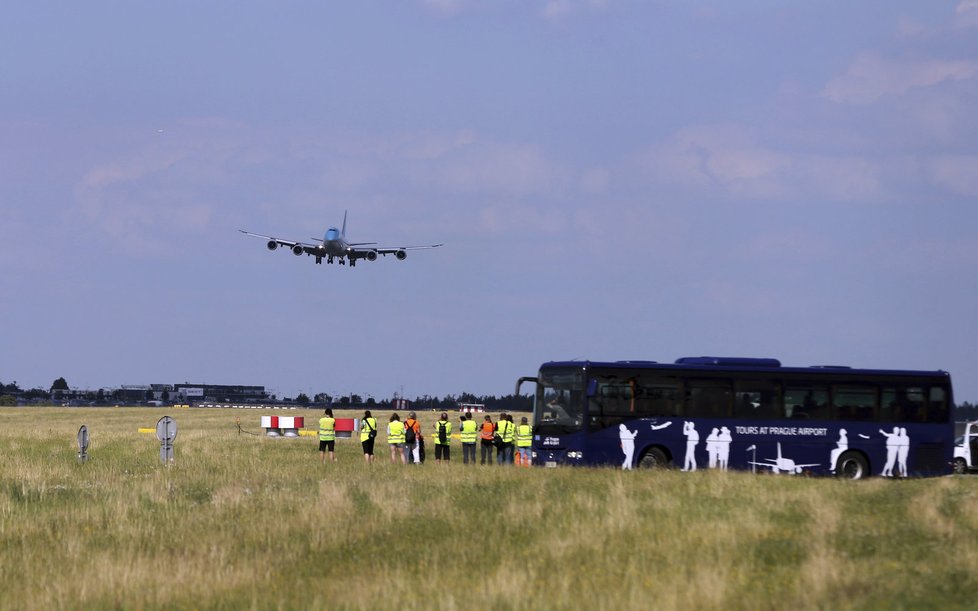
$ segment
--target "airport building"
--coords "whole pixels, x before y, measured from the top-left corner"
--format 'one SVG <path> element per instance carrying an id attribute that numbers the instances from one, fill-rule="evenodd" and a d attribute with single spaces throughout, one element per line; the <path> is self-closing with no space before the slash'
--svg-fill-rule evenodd
<path id="1" fill-rule="evenodd" d="M 173 385 L 173 389 L 171 393 L 171 400 L 180 400 L 185 403 L 196 403 L 200 402 L 213 403 L 263 403 L 271 399 L 264 386 L 222 385 L 181 383 Z"/>

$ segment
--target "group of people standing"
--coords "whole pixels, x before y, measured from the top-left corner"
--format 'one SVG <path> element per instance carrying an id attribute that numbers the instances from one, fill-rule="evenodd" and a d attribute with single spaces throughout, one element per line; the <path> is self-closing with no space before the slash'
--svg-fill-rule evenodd
<path id="1" fill-rule="evenodd" d="M 481 445 L 481 465 L 492 465 L 494 450 L 497 465 L 514 464 L 516 455 L 520 455 L 520 465 L 531 466 L 532 427 L 523 416 L 519 425 L 515 424 L 511 414 L 502 413 L 496 423 L 486 414 L 481 425 L 477 425 L 469 411 L 460 418 L 459 427 L 464 464 L 476 465 L 476 445 Z M 403 423 L 396 412 L 390 416 L 387 428 L 387 441 L 389 446 L 391 462 L 395 464 L 421 464 L 425 457 L 425 437 L 415 411 L 410 413 Z M 442 412 L 439 420 L 433 424 L 433 437 L 436 462 L 450 462 L 453 425 L 446 412 Z M 321 462 L 326 463 L 327 454 L 330 461 L 335 461 L 335 421 L 331 409 L 326 409 L 319 423 L 319 433 Z M 365 462 L 370 463 L 374 462 L 374 446 L 379 425 L 370 410 L 366 410 L 361 421 L 360 436 Z"/>

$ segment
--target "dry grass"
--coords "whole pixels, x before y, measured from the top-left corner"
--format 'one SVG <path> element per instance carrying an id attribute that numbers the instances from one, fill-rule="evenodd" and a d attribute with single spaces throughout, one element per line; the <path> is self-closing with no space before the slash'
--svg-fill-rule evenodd
<path id="1" fill-rule="evenodd" d="M 338 442 L 338 464 L 320 466 L 315 439 L 278 440 L 237 434 L 234 419 L 257 431 L 259 413 L 230 410 L 171 410 L 179 425 L 175 465 L 161 466 L 155 437 L 135 432 L 166 413 L 155 409 L 7 409 L 0 409 L 0 608 L 421 608 L 588 609 L 972 608 L 978 589 L 978 478 L 952 477 L 926 480 L 853 482 L 739 473 L 622 472 L 611 469 L 531 469 L 463 467 L 457 446 L 450 465 L 391 466 L 381 432 L 376 464 L 366 466 L 356 442 Z M 82 422 L 90 428 L 92 445 L 89 463 L 76 463 L 75 433 Z M 307 413 L 310 429 L 318 413 Z"/>

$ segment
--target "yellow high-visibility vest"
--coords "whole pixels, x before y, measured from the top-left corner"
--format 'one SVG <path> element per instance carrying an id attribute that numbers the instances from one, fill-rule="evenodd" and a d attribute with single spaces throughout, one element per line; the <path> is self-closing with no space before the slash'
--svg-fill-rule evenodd
<path id="1" fill-rule="evenodd" d="M 448 421 L 439 421 L 434 424 L 435 431 L 434 443 L 438 445 L 450 445 L 451 440 L 452 428 L 452 423 Z M 440 439 L 440 430 L 443 425 L 445 426 L 446 434 L 446 440 L 445 444 L 441 444 Z"/>
<path id="2" fill-rule="evenodd" d="M 472 419 L 465 419 L 461 425 L 461 439 L 462 443 L 474 444 L 477 439 L 477 424 Z"/>
<path id="3" fill-rule="evenodd" d="M 498 422 L 498 431 L 503 443 L 512 443 L 514 439 L 513 435 L 514 431 L 514 424 L 506 420 Z"/>
<path id="4" fill-rule="evenodd" d="M 517 447 L 530 447 L 532 444 L 532 427 L 528 424 L 521 424 L 517 427 L 516 434 Z"/>
<path id="5" fill-rule="evenodd" d="M 361 426 L 360 437 L 361 442 L 369 440 L 369 433 L 372 431 L 376 431 L 377 427 L 377 423 L 375 418 L 371 417 L 365 419 L 361 422 Z"/>
<path id="6" fill-rule="evenodd" d="M 405 428 L 403 423 L 395 420 L 389 423 L 388 430 L 388 442 L 391 444 L 398 444 L 405 443 Z"/>
<path id="7" fill-rule="evenodd" d="M 322 441 L 331 441 L 335 440 L 335 419 L 329 416 L 325 416 L 319 420 L 319 439 Z"/>

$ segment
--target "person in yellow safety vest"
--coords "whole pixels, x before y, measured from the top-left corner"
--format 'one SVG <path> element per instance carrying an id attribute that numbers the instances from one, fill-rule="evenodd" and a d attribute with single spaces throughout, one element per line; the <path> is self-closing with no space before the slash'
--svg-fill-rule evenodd
<path id="1" fill-rule="evenodd" d="M 319 437 L 320 443 L 319 448 L 321 459 L 321 463 L 325 464 L 327 448 L 329 455 L 330 462 L 335 462 L 334 446 L 335 444 L 335 420 L 331 409 L 327 408 L 324 412 L 324 416 L 319 419 Z"/>
<path id="2" fill-rule="evenodd" d="M 444 458 L 445 462 L 450 462 L 450 445 L 452 430 L 452 424 L 448 419 L 447 413 L 443 412 L 439 421 L 434 424 L 435 432 L 435 456 L 436 464 Z"/>
<path id="3" fill-rule="evenodd" d="M 497 434 L 501 437 L 501 442 L 497 450 L 497 464 L 501 465 L 508 464 L 512 464 L 514 459 L 513 447 L 514 437 L 514 425 L 512 421 L 512 417 L 507 414 L 501 414 L 497 423 Z"/>
<path id="4" fill-rule="evenodd" d="M 530 466 L 531 462 L 532 428 L 528 423 L 527 417 L 521 417 L 521 424 L 516 427 L 516 444 L 520 457 L 520 463 L 524 466 Z"/>
<path id="5" fill-rule="evenodd" d="M 376 419 L 372 417 L 370 410 L 366 410 L 361 421 L 360 434 L 360 438 L 364 454 L 365 462 L 369 464 L 374 461 L 374 444 L 377 433 L 377 423 Z"/>
<path id="6" fill-rule="evenodd" d="M 478 436 L 477 429 L 477 425 L 472 419 L 472 413 L 468 412 L 464 416 L 461 423 L 461 438 L 463 454 L 463 464 L 470 464 L 475 465 L 476 443 Z M 469 462 L 471 457 L 471 463 Z"/>
<path id="7" fill-rule="evenodd" d="M 389 445 L 392 463 L 397 465 L 398 457 L 403 464 L 408 463 L 404 454 L 405 440 L 405 429 L 404 424 L 400 422 L 398 414 L 396 412 L 391 415 L 387 431 Z"/>

